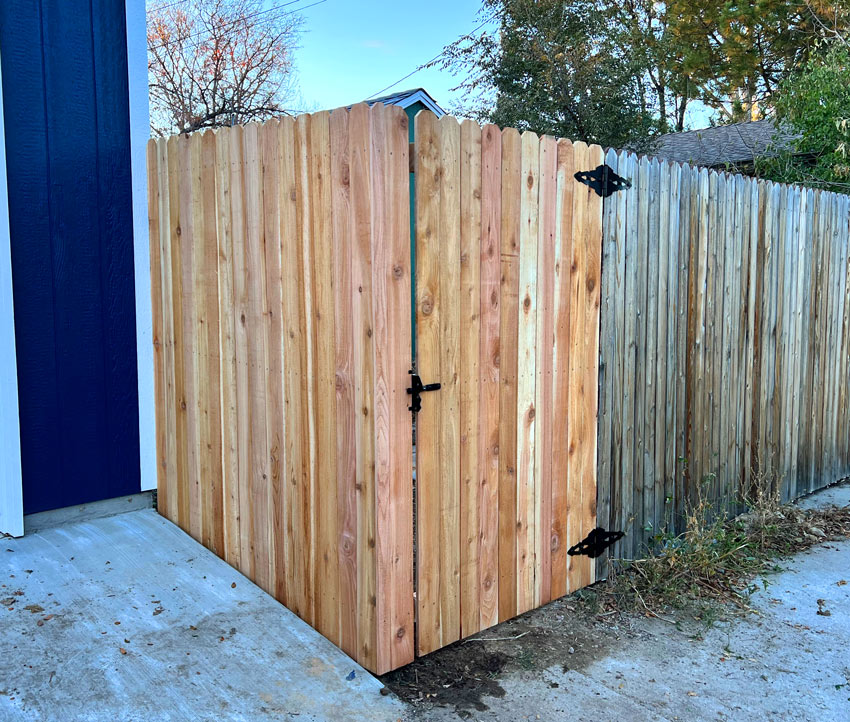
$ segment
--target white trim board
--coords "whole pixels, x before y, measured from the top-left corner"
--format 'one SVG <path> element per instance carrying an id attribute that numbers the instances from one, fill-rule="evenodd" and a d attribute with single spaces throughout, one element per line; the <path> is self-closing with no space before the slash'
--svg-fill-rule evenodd
<path id="1" fill-rule="evenodd" d="M 427 108 L 433 112 L 439 117 L 445 116 L 445 112 L 424 89 L 419 89 L 415 92 L 393 104 L 406 108 L 418 102 L 420 102 Z"/>
<path id="2" fill-rule="evenodd" d="M 141 491 L 156 489 L 155 407 L 149 236 L 147 204 L 146 147 L 150 134 L 146 18 L 145 0 L 125 0 L 126 19 L 132 186 L 136 331 L 138 387 Z"/>
<path id="3" fill-rule="evenodd" d="M 0 532 L 20 537 L 24 534 L 20 437 L 16 352 L 11 257 L 11 246 L 5 148 L 5 135 L 2 96 L 0 96 Z M 0 89 L 2 89 L 2 67 L 0 67 Z"/>

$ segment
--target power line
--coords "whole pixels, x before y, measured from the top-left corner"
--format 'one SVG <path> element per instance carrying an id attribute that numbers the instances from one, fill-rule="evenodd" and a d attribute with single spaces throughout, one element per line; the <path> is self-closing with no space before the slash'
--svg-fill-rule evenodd
<path id="1" fill-rule="evenodd" d="M 445 54 L 446 50 L 444 47 L 436 56 L 415 68 L 415 69 L 403 77 L 391 84 L 367 97 L 366 100 L 371 99 L 381 94 L 394 87 L 415 74 L 429 66 Z M 470 36 L 492 21 L 490 17 L 465 35 Z"/>
<path id="2" fill-rule="evenodd" d="M 302 0 L 290 0 L 285 2 L 260 11 L 255 12 L 236 19 L 226 24 L 226 29 L 229 29 L 243 22 L 267 13 L 280 10 L 286 7 L 302 2 Z M 305 10 L 328 1 L 326 0 L 319 0 L 310 4 L 281 15 L 281 17 Z M 167 40 L 148 48 L 149 52 L 177 42 L 177 40 Z M 179 39 L 182 42 L 203 35 L 208 31 L 202 30 Z M 195 47 L 201 43 L 197 43 L 189 47 Z M 186 0 L 178 0 L 182 2 Z"/>
<path id="3" fill-rule="evenodd" d="M 184 3 L 189 0 L 176 0 L 176 1 L 153 8 L 147 9 L 146 12 L 148 15 L 159 12 Z"/>

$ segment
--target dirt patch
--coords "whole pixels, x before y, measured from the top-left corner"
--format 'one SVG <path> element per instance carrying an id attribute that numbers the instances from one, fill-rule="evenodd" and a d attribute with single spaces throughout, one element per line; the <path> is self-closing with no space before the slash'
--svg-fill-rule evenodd
<path id="1" fill-rule="evenodd" d="M 612 620 L 590 613 L 574 596 L 561 599 L 483 632 L 469 639 L 458 642 L 418 659 L 409 665 L 381 677 L 382 682 L 403 700 L 422 711 L 435 705 L 453 708 L 462 717 L 469 717 L 473 712 L 487 710 L 486 697 L 502 698 L 506 694 L 499 681 L 509 674 L 533 674 L 552 667 L 560 671 L 580 670 L 605 655 L 623 634 L 631 636 L 631 630 Z M 557 687 L 559 682 L 552 679 L 550 686 Z"/>

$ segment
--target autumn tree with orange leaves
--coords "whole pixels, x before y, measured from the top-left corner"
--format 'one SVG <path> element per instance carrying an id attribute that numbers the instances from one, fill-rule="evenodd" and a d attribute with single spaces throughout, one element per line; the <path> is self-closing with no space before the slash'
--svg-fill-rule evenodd
<path id="1" fill-rule="evenodd" d="M 292 101 L 294 86 L 293 52 L 297 46 L 302 16 L 279 7 L 268 7 L 260 0 L 185 0 L 176 3 L 162 0 L 148 12 L 148 53 L 151 123 L 152 134 L 160 136 L 264 119 L 287 112 L 287 103 Z"/>

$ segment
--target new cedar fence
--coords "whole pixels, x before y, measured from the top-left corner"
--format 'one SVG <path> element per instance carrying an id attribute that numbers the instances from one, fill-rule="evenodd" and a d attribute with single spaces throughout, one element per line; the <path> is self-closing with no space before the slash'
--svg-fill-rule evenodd
<path id="1" fill-rule="evenodd" d="M 761 489 L 778 492 L 787 501 L 850 475 L 850 398 L 848 394 L 850 347 L 850 196 L 773 183 L 608 150 L 606 162 L 618 175 L 631 179 L 632 189 L 615 193 L 605 201 L 603 250 L 599 440 L 599 524 L 629 532 L 611 554 L 628 558 L 643 552 L 661 530 L 681 531 L 684 512 L 700 498 L 735 513 L 742 497 Z"/>
<path id="2" fill-rule="evenodd" d="M 413 660 L 412 434 L 408 404 L 411 292 L 409 239 L 408 120 L 400 108 L 358 105 L 349 112 L 319 113 L 150 142 L 148 152 L 153 289 L 160 511 L 246 575 L 369 669 L 382 673 Z"/>
<path id="3" fill-rule="evenodd" d="M 850 471 L 848 375 L 850 320 L 849 198 L 674 165 L 576 143 L 419 113 L 415 145 L 408 145 L 408 120 L 400 107 L 360 106 L 150 142 L 148 156 L 160 511 L 265 589 L 366 667 L 379 674 L 594 581 L 597 566 L 586 556 L 566 554 L 597 525 L 627 532 L 614 555 L 637 555 L 660 529 L 678 530 L 687 507 L 700 496 L 734 510 L 741 494 L 767 481 L 789 498 L 833 482 Z M 574 177 L 605 162 L 632 185 L 604 198 Z M 440 390 L 421 394 L 414 473 L 410 370 Z M 416 279 L 411 279 L 409 168 L 415 169 Z M 415 330 L 411 323 L 411 285 L 415 286 Z M 416 334 L 417 359 L 410 358 L 412 332 Z"/>

